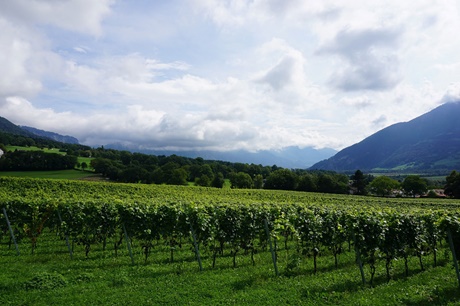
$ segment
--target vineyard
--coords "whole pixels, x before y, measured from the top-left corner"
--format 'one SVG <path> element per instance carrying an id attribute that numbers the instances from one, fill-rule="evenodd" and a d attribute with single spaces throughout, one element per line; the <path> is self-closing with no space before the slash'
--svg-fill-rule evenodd
<path id="1" fill-rule="evenodd" d="M 352 258 L 357 283 L 366 288 L 373 288 L 377 278 L 389 282 L 395 278 L 439 266 L 456 266 L 455 254 L 460 254 L 460 202 L 452 200 L 412 199 L 392 199 L 281 191 L 243 190 L 171 186 L 119 184 L 13 178 L 0 178 L 0 207 L 4 215 L 0 220 L 0 246 L 3 256 L 20 258 L 26 254 L 39 256 L 40 244 L 48 244 L 53 240 L 53 247 L 67 254 L 69 262 L 95 256 L 94 252 L 105 252 L 132 265 L 147 265 L 155 260 L 155 256 L 167 257 L 165 265 L 186 261 L 195 263 L 195 273 L 218 271 L 224 262 L 227 268 L 238 270 L 242 258 L 254 267 L 268 264 L 270 277 L 297 277 L 303 274 L 320 275 L 326 266 L 338 271 L 342 268 L 341 262 Z M 452 269 L 450 273 L 455 282 L 459 270 Z M 308 261 L 308 269 L 302 266 Z"/>

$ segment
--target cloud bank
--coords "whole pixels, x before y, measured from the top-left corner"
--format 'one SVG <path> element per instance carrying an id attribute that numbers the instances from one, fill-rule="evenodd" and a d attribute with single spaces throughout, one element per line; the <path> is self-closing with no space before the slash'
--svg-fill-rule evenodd
<path id="1" fill-rule="evenodd" d="M 309 3 L 302 1 L 226 1 L 206 0 L 154 2 L 67 0 L 19 0 L 0 2 L 0 68 L 0 115 L 18 124 L 31 126 L 77 137 L 83 143 L 94 146 L 112 143 L 134 144 L 150 149 L 217 150 L 247 149 L 253 151 L 291 146 L 340 149 L 359 141 L 380 129 L 396 122 L 409 120 L 443 103 L 458 99 L 460 76 L 457 31 L 460 27 L 460 9 L 457 1 L 420 1 L 411 4 L 400 1 L 325 1 Z"/>

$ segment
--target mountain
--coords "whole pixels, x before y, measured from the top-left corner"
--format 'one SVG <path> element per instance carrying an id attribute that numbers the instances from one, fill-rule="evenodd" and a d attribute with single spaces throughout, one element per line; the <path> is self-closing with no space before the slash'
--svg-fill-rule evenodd
<path id="1" fill-rule="evenodd" d="M 242 150 L 236 150 L 223 152 L 206 150 L 207 151 L 176 151 L 150 150 L 140 149 L 135 146 L 126 146 L 119 144 L 111 144 L 103 146 L 108 149 L 124 150 L 146 154 L 163 155 L 169 156 L 174 154 L 180 156 L 193 158 L 200 157 L 207 160 L 216 160 L 233 162 L 261 164 L 265 166 L 270 166 L 275 165 L 285 168 L 290 168 L 305 169 L 317 162 L 326 158 L 333 156 L 337 151 L 328 148 L 322 149 L 315 149 L 310 147 L 302 148 L 293 146 L 284 148 L 280 150 L 263 150 L 255 152 L 251 152 Z M 31 127 L 23 126 L 19 127 L 4 118 L 0 117 L 0 131 L 6 132 L 12 134 L 25 136 L 33 138 L 41 137 L 68 144 L 78 144 L 78 140 L 70 136 L 63 136 L 56 133 L 41 130 Z"/>
<path id="2" fill-rule="evenodd" d="M 79 144 L 79 142 L 77 138 L 68 135 L 64 136 L 53 132 L 50 132 L 26 126 L 20 126 L 20 128 L 38 136 L 43 137 L 54 140 L 60 142 L 70 144 Z"/>
<path id="3" fill-rule="evenodd" d="M 460 168 L 460 102 L 453 102 L 444 104 L 427 113 L 408 122 L 398 123 L 383 129 L 358 143 L 344 149 L 329 159 L 316 163 L 310 169 L 332 170 L 342 172 L 360 170 L 364 171 L 377 170 L 392 170 L 412 172 L 435 171 L 449 171 Z"/>
<path id="4" fill-rule="evenodd" d="M 74 137 L 68 136 L 63 136 L 59 134 L 52 132 L 45 131 L 34 128 L 33 127 L 21 126 L 16 125 L 5 118 L 0 116 L 0 132 L 32 138 L 44 138 L 53 140 L 59 142 L 69 144 L 79 144 L 79 140 Z"/>
<path id="5" fill-rule="evenodd" d="M 34 135 L 33 134 L 29 132 L 14 124 L 5 118 L 1 117 L 0 118 L 0 131 L 3 132 L 11 134 L 19 135 L 28 137 L 32 137 Z"/>
<path id="6" fill-rule="evenodd" d="M 142 150 L 131 147 L 127 147 L 120 144 L 110 144 L 103 147 L 119 150 L 124 150 L 142 153 L 146 154 L 163 155 L 169 156 L 174 154 L 180 156 L 192 158 L 201 157 L 206 160 L 218 160 L 222 161 L 260 164 L 266 166 L 276 165 L 285 168 L 292 168 L 305 169 L 312 165 L 316 162 L 334 155 L 337 151 L 330 149 L 316 149 L 308 147 L 302 148 L 292 146 L 284 148 L 280 150 L 263 150 L 255 152 L 251 152 L 243 150 L 236 150 L 223 152 L 206 150 L 202 151 L 195 151 L 191 150 L 187 151 Z"/>

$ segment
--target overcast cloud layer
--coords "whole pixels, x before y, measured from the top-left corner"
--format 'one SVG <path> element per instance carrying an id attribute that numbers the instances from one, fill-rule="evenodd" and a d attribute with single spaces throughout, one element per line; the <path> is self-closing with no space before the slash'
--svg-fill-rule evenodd
<path id="1" fill-rule="evenodd" d="M 410 120 L 444 103 L 460 99 L 460 3 L 455 0 L 384 1 L 226 0 L 155 1 L 141 0 L 16 0 L 0 2 L 0 114 L 15 123 L 75 136 L 84 144 L 95 146 L 117 142 L 127 144 L 133 143 L 154 149 L 203 149 L 220 150 L 243 149 L 253 150 L 274 149 L 290 146 L 342 149 L 393 123 Z"/>

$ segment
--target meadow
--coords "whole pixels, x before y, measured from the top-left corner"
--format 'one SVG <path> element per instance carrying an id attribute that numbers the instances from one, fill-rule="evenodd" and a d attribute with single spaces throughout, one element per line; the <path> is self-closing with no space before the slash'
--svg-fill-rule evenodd
<path id="1" fill-rule="evenodd" d="M 1 234 L 0 247 L 0 303 L 7 305 L 83 305 L 125 305 L 129 304 L 148 305 L 384 305 L 460 305 L 460 290 L 445 230 L 457 232 L 460 202 L 453 200 L 414 199 L 388 199 L 263 190 L 236 190 L 193 187 L 98 183 L 90 182 L 13 178 L 0 178 L 0 207 L 7 212 L 17 242 L 17 250 L 4 217 L 0 219 Z M 430 245 L 430 232 L 437 233 L 436 252 Z M 394 242 L 392 250 L 397 251 L 389 260 L 388 242 Z M 405 244 L 412 230 L 416 244 Z"/>

